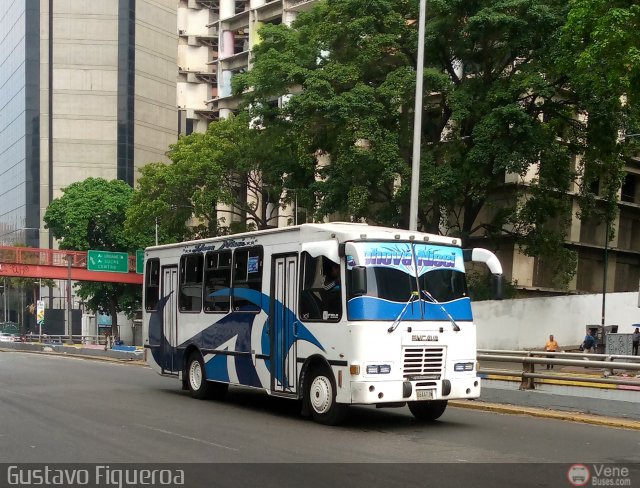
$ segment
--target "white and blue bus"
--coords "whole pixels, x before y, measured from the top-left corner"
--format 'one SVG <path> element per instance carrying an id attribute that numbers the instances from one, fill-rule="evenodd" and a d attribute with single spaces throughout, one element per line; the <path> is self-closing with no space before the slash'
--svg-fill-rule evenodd
<path id="1" fill-rule="evenodd" d="M 476 366 L 476 334 L 465 278 L 464 261 L 484 262 L 498 279 L 503 271 L 495 255 L 483 249 L 462 250 L 458 239 L 415 232 L 350 223 L 305 224 L 303 225 L 152 247 L 145 250 L 143 316 L 145 345 L 148 363 L 160 373 L 179 379 L 195 398 L 223 397 L 229 385 L 259 388 L 272 395 L 302 400 L 302 412 L 321 423 L 336 424 L 343 419 L 349 405 L 408 406 L 416 418 L 433 421 L 443 413 L 449 399 L 478 398 L 481 389 Z"/>

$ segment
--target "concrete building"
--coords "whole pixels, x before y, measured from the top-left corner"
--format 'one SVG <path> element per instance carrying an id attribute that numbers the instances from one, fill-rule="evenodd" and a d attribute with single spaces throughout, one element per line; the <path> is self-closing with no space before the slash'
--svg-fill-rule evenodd
<path id="1" fill-rule="evenodd" d="M 566 230 L 566 246 L 577 254 L 577 271 L 567 289 L 559 289 L 553 278 L 554 269 L 541 258 L 526 256 L 507 239 L 500 243 L 497 252 L 503 265 L 506 276 L 514 283 L 522 296 L 539 296 L 570 292 L 589 293 L 638 291 L 640 278 L 640 158 L 627 159 L 625 169 L 626 175 L 617 196 L 618 213 L 615 219 L 608 223 L 600 217 L 580 218 L 577 197 L 573 200 L 571 217 Z M 504 199 L 520 198 L 528 182 L 536 177 L 538 168 L 534 165 L 523 179 L 519 175 L 505 174 L 505 194 L 495 196 L 491 206 L 486 206 L 478 220 L 489 220 Z M 599 187 L 591 189 L 601 197 L 596 200 L 596 214 L 603 214 L 605 201 Z M 577 195 L 579 190 L 575 182 L 568 194 Z M 614 237 L 607 243 L 606 238 L 609 229 L 614 232 Z M 579 156 L 575 156 L 574 169 L 578 171 Z"/>
<path id="2" fill-rule="evenodd" d="M 180 134 L 188 134 L 194 131 L 204 132 L 210 121 L 226 117 L 237 108 L 239 100 L 231 95 L 231 83 L 234 75 L 249 70 L 251 63 L 251 48 L 261 41 L 257 30 L 265 23 L 290 25 L 300 12 L 310 9 L 318 0 L 178 0 L 178 71 L 177 102 L 180 115 Z"/>
<path id="3" fill-rule="evenodd" d="M 37 0 L 18 1 L 0 0 L 0 155 L 0 244 L 21 242 L 36 247 L 52 247 L 54 242 L 42 225 L 43 214 L 50 202 L 61 195 L 61 188 L 91 176 L 123 180 L 133 185 L 137 169 L 148 162 L 164 160 L 168 145 L 176 141 L 178 120 L 176 106 L 176 0 L 103 0 L 99 1 Z"/>

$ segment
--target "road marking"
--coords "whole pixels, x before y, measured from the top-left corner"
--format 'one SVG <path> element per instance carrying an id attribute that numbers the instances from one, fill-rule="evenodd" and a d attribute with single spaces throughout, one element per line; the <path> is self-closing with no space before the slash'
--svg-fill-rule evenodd
<path id="1" fill-rule="evenodd" d="M 172 432 L 166 430 L 153 427 L 142 424 L 133 424 L 136 426 L 150 430 L 169 435 L 175 436 L 180 438 L 197 442 L 215 447 L 217 447 L 233 451 L 239 451 L 239 449 L 224 445 L 214 443 L 200 439 Z"/>

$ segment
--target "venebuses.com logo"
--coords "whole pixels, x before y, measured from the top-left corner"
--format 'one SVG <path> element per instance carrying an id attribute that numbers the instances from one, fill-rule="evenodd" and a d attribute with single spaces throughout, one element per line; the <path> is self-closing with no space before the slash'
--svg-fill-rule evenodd
<path id="1" fill-rule="evenodd" d="M 570 484 L 575 487 L 592 486 L 610 486 L 615 487 L 619 486 L 623 487 L 632 486 L 631 481 L 629 468 L 622 466 L 611 466 L 602 464 L 596 465 L 575 464 L 570 466 L 567 472 L 567 478 Z"/>

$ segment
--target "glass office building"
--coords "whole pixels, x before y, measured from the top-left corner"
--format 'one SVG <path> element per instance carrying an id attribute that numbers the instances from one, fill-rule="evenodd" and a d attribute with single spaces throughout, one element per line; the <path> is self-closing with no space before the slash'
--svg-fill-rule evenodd
<path id="1" fill-rule="evenodd" d="M 39 20 L 39 2 L 27 2 L 0 0 L 0 244 L 22 243 L 37 246 L 39 239 L 39 148 L 40 144 L 39 125 Z"/>
<path id="2" fill-rule="evenodd" d="M 89 1 L 31 0 L 0 0 L 0 245 L 24 244 L 35 247 L 56 247 L 55 242 L 41 220 L 49 203 L 62 195 L 64 188 L 90 177 L 124 180 L 133 186 L 139 168 L 149 162 L 166 160 L 166 150 L 177 138 L 176 75 L 176 0 L 111 0 Z"/>

